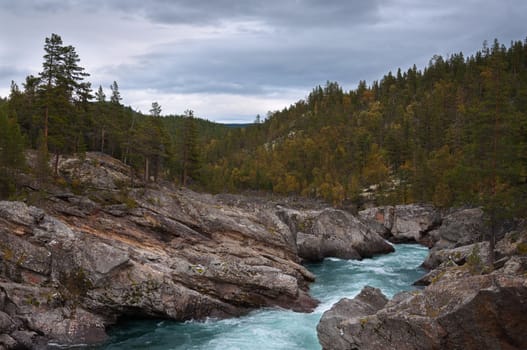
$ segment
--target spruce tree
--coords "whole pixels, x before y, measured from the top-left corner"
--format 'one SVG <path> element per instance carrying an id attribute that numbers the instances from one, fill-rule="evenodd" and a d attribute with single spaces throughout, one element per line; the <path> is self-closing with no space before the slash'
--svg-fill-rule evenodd
<path id="1" fill-rule="evenodd" d="M 119 91 L 119 87 L 116 81 L 114 81 L 110 87 L 112 94 L 110 100 L 110 102 L 116 104 L 116 105 L 120 105 L 120 100 L 121 102 L 122 98 Z"/>
<path id="2" fill-rule="evenodd" d="M 102 103 L 106 102 L 106 96 L 101 85 L 100 85 L 97 92 L 95 93 L 95 97 L 97 102 Z"/>
<path id="3" fill-rule="evenodd" d="M 160 117 L 161 115 L 161 107 L 158 102 L 152 102 L 152 106 L 150 110 L 150 115 L 154 117 Z"/>

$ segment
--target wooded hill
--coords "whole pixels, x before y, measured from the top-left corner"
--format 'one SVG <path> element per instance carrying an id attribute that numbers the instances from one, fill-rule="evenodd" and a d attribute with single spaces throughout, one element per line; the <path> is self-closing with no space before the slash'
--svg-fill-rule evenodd
<path id="1" fill-rule="evenodd" d="M 369 86 L 361 81 L 356 90 L 345 92 L 337 83 L 329 82 L 323 87 L 316 87 L 306 98 L 283 110 L 271 114 L 265 123 L 238 130 L 227 138 L 209 143 L 202 172 L 209 180 L 208 189 L 214 191 L 241 189 L 267 190 L 280 193 L 319 197 L 338 205 L 347 200 L 361 202 L 363 189 L 374 186 L 377 204 L 388 203 L 432 202 L 438 206 L 495 204 L 508 210 L 525 213 L 525 203 L 527 172 L 527 43 L 513 42 L 508 49 L 496 41 L 489 47 L 486 43 L 482 50 L 469 57 L 459 53 L 446 59 L 435 55 L 423 72 L 413 67 L 404 72 L 389 73 Z"/>
<path id="2" fill-rule="evenodd" d="M 28 76 L 21 89 L 13 82 L 9 98 L 0 101 L 1 193 L 4 197 L 17 192 L 12 175 L 23 167 L 23 158 L 16 156 L 24 147 L 38 149 L 43 166 L 36 170 L 42 179 L 53 179 L 53 166 L 46 168 L 47 159 L 70 153 L 92 150 L 108 153 L 130 165 L 137 175 L 151 182 L 161 177 L 212 192 L 255 190 L 320 198 L 339 206 L 346 202 L 361 203 L 365 198 L 364 189 L 375 189 L 373 198 L 378 204 L 418 202 L 431 202 L 440 206 L 467 205 L 483 205 L 518 215 L 525 215 L 527 203 L 527 42 L 512 42 L 508 48 L 496 41 L 468 58 L 460 53 L 447 58 L 435 55 L 423 71 L 415 67 L 387 75 L 369 86 L 363 81 L 353 91 L 344 91 L 335 81 L 316 88 L 306 98 L 280 111 L 270 113 L 265 121 L 245 127 L 232 128 L 195 118 L 190 110 L 182 116 L 161 117 L 161 107 L 154 102 L 149 115 L 144 115 L 122 105 L 117 83 L 112 84 L 109 101 L 101 87 L 93 96 L 90 84 L 73 47 L 64 45 L 58 35 L 54 34 L 45 43 L 43 69 L 38 76 Z"/>

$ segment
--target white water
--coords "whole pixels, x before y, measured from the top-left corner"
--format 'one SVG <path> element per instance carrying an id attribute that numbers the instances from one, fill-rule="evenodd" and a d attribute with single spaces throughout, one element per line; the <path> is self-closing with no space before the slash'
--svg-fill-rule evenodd
<path id="1" fill-rule="evenodd" d="M 390 297 L 401 291 L 414 288 L 410 285 L 425 272 L 419 267 L 428 252 L 427 248 L 414 245 L 403 244 L 395 246 L 397 252 L 360 261 L 349 261 L 330 258 L 321 263 L 308 265 L 308 269 L 316 274 L 317 280 L 311 287 L 311 295 L 322 302 L 312 314 L 296 313 L 288 310 L 274 309 L 258 310 L 240 318 L 179 323 L 167 321 L 136 321 L 130 322 L 112 331 L 110 341 L 101 349 L 140 349 L 159 350 L 163 349 L 184 350 L 190 349 L 203 350 L 236 350 L 321 349 L 316 336 L 316 327 L 322 314 L 343 297 L 353 298 L 366 285 L 380 288 L 386 296 Z"/>

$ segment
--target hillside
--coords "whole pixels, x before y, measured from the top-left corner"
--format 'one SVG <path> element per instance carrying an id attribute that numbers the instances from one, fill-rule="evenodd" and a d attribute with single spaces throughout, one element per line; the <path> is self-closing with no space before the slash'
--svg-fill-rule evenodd
<path id="1" fill-rule="evenodd" d="M 363 81 L 353 91 L 344 91 L 335 81 L 316 87 L 307 97 L 280 111 L 269 113 L 265 121 L 240 127 L 222 125 L 196 118 L 189 109 L 183 116 L 161 116 L 159 105 L 155 102 L 149 116 L 120 105 L 118 86 L 115 81 L 109 102 L 101 88 L 93 95 L 85 75 L 54 76 L 67 68 L 59 59 L 55 70 L 44 69 L 37 77 L 28 75 L 22 91 L 13 81 L 10 96 L 0 102 L 0 119 L 4 135 L 1 139 L 0 194 L 3 198 L 24 196 L 13 180 L 24 167 L 22 153 L 27 148 L 38 149 L 40 167 L 35 168 L 41 181 L 58 181 L 57 164 L 62 156 L 89 151 L 101 151 L 130 165 L 133 177 L 149 182 L 163 179 L 208 192 L 239 192 L 249 190 L 322 199 L 336 206 L 353 204 L 357 209 L 366 205 L 424 202 L 443 207 L 466 205 L 475 206 L 482 205 L 491 210 L 494 217 L 524 216 L 527 208 L 527 77 L 527 43 L 516 41 L 506 47 L 496 41 L 468 58 L 459 53 L 446 58 L 434 56 L 423 71 L 414 67 L 388 74 L 369 86 Z M 54 49 L 46 44 L 46 52 Z"/>
<path id="2" fill-rule="evenodd" d="M 305 100 L 301 100 L 287 108 L 270 114 L 263 124 L 251 126 L 218 141 L 208 149 L 204 170 L 207 178 L 216 180 L 205 185 L 212 191 L 251 189 L 322 198 L 337 205 L 347 201 L 361 202 L 364 198 L 363 189 L 373 186 L 376 190 L 375 201 L 379 204 L 387 203 L 430 202 L 440 206 L 480 204 L 501 196 L 506 198 L 510 205 L 525 214 L 527 168 L 526 131 L 527 125 L 527 44 L 517 41 L 507 48 L 496 41 L 490 47 L 485 44 L 482 50 L 467 58 L 461 53 L 445 58 L 434 56 L 423 72 L 414 67 L 404 71 L 391 72 L 369 86 L 362 81 L 356 90 L 344 91 L 335 81 L 314 89 Z"/>
<path id="3" fill-rule="evenodd" d="M 107 339 L 105 330 L 110 326 L 130 317 L 181 320 L 235 317 L 260 307 L 279 307 L 310 313 L 318 303 L 307 291 L 315 276 L 300 264 L 305 261 L 318 261 L 329 256 L 350 259 L 359 259 L 393 251 L 393 247 L 369 227 L 350 214 L 312 202 L 296 203 L 286 198 L 271 200 L 222 194 L 214 196 L 176 187 L 169 183 L 148 185 L 130 177 L 130 167 L 102 153 L 88 152 L 84 158 L 62 157 L 58 165 L 59 176 L 75 185 L 68 188 L 64 184 L 44 187 L 34 177 L 24 174 L 19 180 L 19 185 L 27 189 L 26 203 L 19 201 L 0 201 L 0 333 L 0 348 L 20 348 L 43 349 L 48 342 L 71 345 L 100 343 Z"/>

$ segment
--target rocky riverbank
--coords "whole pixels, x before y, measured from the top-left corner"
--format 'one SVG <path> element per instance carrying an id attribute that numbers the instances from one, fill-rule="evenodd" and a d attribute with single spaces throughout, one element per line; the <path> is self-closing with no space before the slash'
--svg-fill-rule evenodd
<path id="1" fill-rule="evenodd" d="M 495 251 L 496 259 L 494 266 L 488 266 L 489 244 L 482 241 L 488 233 L 484 223 L 483 212 L 479 209 L 451 210 L 435 221 L 429 218 L 436 216 L 431 210 L 412 210 L 411 213 L 421 213 L 412 233 L 396 224 L 401 216 L 392 214 L 403 211 L 393 208 L 376 208 L 360 213 L 365 219 L 378 221 L 374 224 L 386 236 L 398 239 L 409 237 L 432 248 L 423 265 L 432 270 L 415 284 L 427 286 L 423 289 L 401 293 L 388 300 L 378 289 L 367 287 L 353 299 L 342 299 L 323 315 L 317 328 L 319 340 L 325 350 L 356 349 L 527 349 L 526 327 L 527 321 L 527 226 L 522 222 L 503 227 L 499 233 Z M 390 213 L 388 217 L 383 214 Z"/>
<path id="2" fill-rule="evenodd" d="M 307 293 L 314 276 L 301 265 L 302 261 L 317 260 L 330 256 L 358 259 L 392 251 L 392 247 L 377 233 L 348 213 L 319 205 L 306 207 L 289 201 L 252 199 L 240 196 L 201 194 L 160 184 L 143 184 L 129 176 L 129 169 L 123 164 L 105 155 L 89 152 L 85 159 L 62 159 L 59 164 L 62 186 L 43 189 L 30 177 L 20 179 L 30 191 L 28 198 L 32 205 L 22 202 L 0 201 L 0 349 L 29 348 L 40 349 L 50 343 L 67 345 L 100 343 L 106 339 L 106 328 L 124 317 L 153 317 L 180 320 L 238 316 L 258 307 L 277 306 L 305 312 L 312 310 L 318 303 Z"/>

